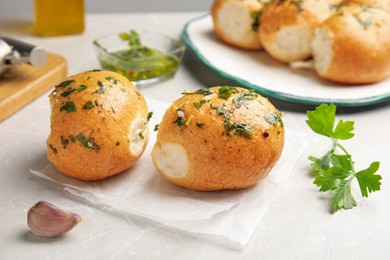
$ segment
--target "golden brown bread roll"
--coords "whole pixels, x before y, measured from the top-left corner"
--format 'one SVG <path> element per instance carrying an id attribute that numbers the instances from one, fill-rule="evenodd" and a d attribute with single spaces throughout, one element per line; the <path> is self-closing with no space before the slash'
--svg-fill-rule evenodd
<path id="1" fill-rule="evenodd" d="M 181 98 L 175 101 L 167 110 L 159 127 L 157 140 L 152 151 L 152 160 L 158 171 L 169 181 L 175 184 L 192 189 L 209 191 L 214 190 L 240 189 L 253 185 L 265 177 L 280 158 L 284 144 L 284 128 L 280 112 L 265 98 L 252 91 L 237 87 L 228 87 L 224 86 L 201 90 L 191 93 L 187 93 Z"/>
<path id="2" fill-rule="evenodd" d="M 52 107 L 51 118 L 51 132 L 47 140 L 48 152 L 48 158 L 59 171 L 69 176 L 82 180 L 100 180 L 119 173 L 132 166 L 139 158 L 143 152 L 148 142 L 148 112 L 147 105 L 140 91 L 127 79 L 118 73 L 105 71 L 90 71 L 71 76 L 56 86 L 54 91 L 50 95 L 50 103 Z"/>
<path id="3" fill-rule="evenodd" d="M 263 5 L 261 1 L 253 0 L 215 0 L 211 8 L 211 13 L 216 34 L 224 42 L 234 46 L 246 49 L 258 50 L 262 48 L 258 35 L 259 17 L 260 17 Z"/>
<path id="4" fill-rule="evenodd" d="M 314 29 L 324 20 L 336 11 L 336 5 L 342 0 L 304 0 L 300 1 L 290 0 L 275 0 L 266 8 L 265 8 L 261 17 L 259 36 L 264 49 L 275 59 L 284 62 L 290 62 L 304 60 L 311 57 L 311 43 Z"/>
<path id="5" fill-rule="evenodd" d="M 359 84 L 376 82 L 384 79 L 390 75 L 390 13 L 382 8 L 377 8 L 359 4 L 349 3 L 338 11 L 335 15 L 331 16 L 316 29 L 312 44 L 314 63 L 315 69 L 320 76 L 327 79 L 343 83 Z"/>
<path id="6" fill-rule="evenodd" d="M 347 4 L 352 3 L 362 4 L 363 6 L 367 6 L 372 7 L 381 8 L 389 11 L 390 9 L 390 1 L 388 0 L 347 0 L 343 3 Z"/>

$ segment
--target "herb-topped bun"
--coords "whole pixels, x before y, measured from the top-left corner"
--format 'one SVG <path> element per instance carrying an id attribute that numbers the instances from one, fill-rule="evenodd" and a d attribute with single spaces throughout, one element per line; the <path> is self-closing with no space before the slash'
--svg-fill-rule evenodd
<path id="1" fill-rule="evenodd" d="M 207 191 L 216 190 L 239 189 L 253 185 L 265 177 L 280 158 L 284 144 L 284 129 L 281 114 L 268 100 L 252 91 L 236 87 L 223 86 L 200 90 L 193 92 L 185 92 L 183 97 L 173 102 L 166 112 L 159 127 L 157 138 L 152 154 L 152 159 L 157 170 L 171 182 L 190 189 Z"/>
<path id="2" fill-rule="evenodd" d="M 325 21 L 316 29 L 314 38 L 312 44 L 314 63 L 315 69 L 320 76 L 327 79 L 343 83 L 352 83 L 357 84 L 377 82 L 384 79 L 390 75 L 390 12 L 383 8 L 365 5 L 349 3 L 332 16 Z"/>
<path id="3" fill-rule="evenodd" d="M 261 18 L 259 36 L 264 49 L 275 59 L 284 62 L 290 62 L 304 60 L 311 57 L 311 43 L 314 30 L 320 23 L 333 14 L 336 8 L 335 5 L 341 2 L 341 0 L 274 0 L 263 12 Z"/>
<path id="4" fill-rule="evenodd" d="M 362 4 L 363 6 L 367 6 L 372 7 L 381 8 L 389 11 L 390 9 L 390 1 L 388 0 L 347 0 L 343 2 L 347 4 L 351 3 L 353 3 Z"/>
<path id="5" fill-rule="evenodd" d="M 240 48 L 257 50 L 262 48 L 258 35 L 259 19 L 263 6 L 262 1 L 252 0 L 215 0 L 211 8 L 211 13 L 215 31 L 219 38 L 226 43 Z"/>
<path id="6" fill-rule="evenodd" d="M 54 91 L 50 95 L 50 102 L 52 107 L 51 118 L 51 132 L 47 140 L 48 152 L 48 158 L 58 170 L 67 175 L 82 180 L 100 180 L 119 173 L 131 167 L 141 156 L 148 142 L 148 112 L 147 105 L 141 93 L 130 81 L 121 75 L 114 72 L 102 71 L 90 71 L 71 76 L 56 86 Z"/>

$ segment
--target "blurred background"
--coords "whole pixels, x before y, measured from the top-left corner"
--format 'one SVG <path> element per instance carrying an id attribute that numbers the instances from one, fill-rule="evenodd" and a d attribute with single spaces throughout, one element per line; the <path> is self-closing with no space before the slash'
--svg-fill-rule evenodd
<path id="1" fill-rule="evenodd" d="M 211 6 L 212 0 L 143 0 L 139 1 L 133 0 L 85 0 L 85 8 L 87 13 L 97 13 L 128 12 L 164 12 L 187 11 L 208 11 L 210 6 Z M 0 17 L 9 16 L 33 16 L 33 0 L 0 0 Z M 59 0 L 63 2 L 67 0 Z"/>

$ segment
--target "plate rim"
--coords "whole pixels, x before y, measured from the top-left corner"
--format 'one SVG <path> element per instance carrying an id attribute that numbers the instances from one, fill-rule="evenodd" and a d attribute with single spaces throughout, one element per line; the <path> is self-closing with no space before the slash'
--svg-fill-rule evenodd
<path id="1" fill-rule="evenodd" d="M 222 77 L 231 81 L 240 86 L 254 90 L 263 95 L 280 100 L 307 105 L 319 105 L 323 103 L 331 104 L 332 103 L 341 107 L 355 107 L 366 106 L 376 104 L 390 100 L 390 92 L 379 95 L 362 98 L 352 99 L 323 99 L 297 95 L 276 91 L 257 85 L 251 83 L 241 78 L 232 75 L 227 72 L 216 67 L 205 57 L 202 54 L 190 38 L 189 27 L 200 20 L 210 17 L 210 13 L 207 13 L 190 20 L 186 23 L 180 35 L 181 39 L 184 43 L 207 68 Z"/>

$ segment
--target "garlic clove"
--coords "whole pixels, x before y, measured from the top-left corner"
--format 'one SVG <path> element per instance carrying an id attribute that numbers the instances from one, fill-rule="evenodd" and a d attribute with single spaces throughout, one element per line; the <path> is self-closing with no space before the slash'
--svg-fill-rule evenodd
<path id="1" fill-rule="evenodd" d="M 60 208 L 54 205 L 44 201 L 40 201 L 29 209 L 27 218 L 27 222 L 30 229 L 33 233 L 39 236 L 46 237 L 57 237 L 62 235 L 70 230 L 75 226 L 82 221 L 81 217 L 77 214 Z"/>

